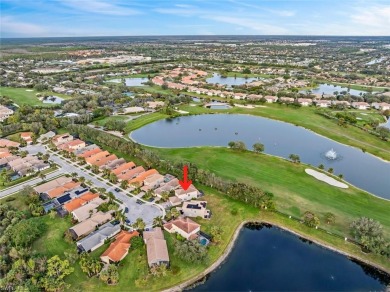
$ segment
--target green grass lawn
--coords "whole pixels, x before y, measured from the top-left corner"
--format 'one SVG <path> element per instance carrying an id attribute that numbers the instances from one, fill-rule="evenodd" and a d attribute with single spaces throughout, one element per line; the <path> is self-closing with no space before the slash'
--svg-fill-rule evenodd
<path id="1" fill-rule="evenodd" d="M 21 105 L 40 106 L 46 106 L 48 107 L 56 105 L 54 104 L 46 104 L 39 100 L 37 96 L 35 95 L 38 93 L 36 90 L 27 88 L 20 88 L 4 87 L 0 87 L 0 95 L 2 95 L 10 97 L 14 102 L 20 106 Z M 72 98 L 66 95 L 50 92 L 46 91 L 48 92 L 40 92 L 43 94 L 53 95 L 66 99 Z M 33 90 L 31 91 L 26 91 L 28 90 Z"/>
<path id="2" fill-rule="evenodd" d="M 154 122 L 158 120 L 163 119 L 168 117 L 168 115 L 159 112 L 156 112 L 144 115 L 143 115 L 133 120 L 129 121 L 126 127 L 125 128 L 125 132 L 128 133 L 137 129 L 147 124 Z"/>
<path id="3" fill-rule="evenodd" d="M 384 225 L 385 232 L 390 236 L 390 202 L 375 197 L 365 192 L 352 187 L 345 189 L 333 187 L 310 176 L 303 172 L 307 165 L 295 164 L 283 159 L 267 155 L 260 155 L 249 151 L 238 152 L 222 147 L 198 147 L 200 148 L 166 149 L 155 149 L 165 159 L 170 159 L 180 161 L 187 161 L 195 163 L 198 167 L 212 171 L 217 175 L 231 180 L 244 182 L 274 193 L 278 210 L 297 217 L 302 216 L 305 211 L 314 211 L 322 220 L 325 212 L 333 212 L 337 218 L 337 223 L 331 227 L 332 231 L 344 235 L 348 233 L 348 227 L 351 221 L 361 216 L 366 216 L 379 221 Z"/>
<path id="4" fill-rule="evenodd" d="M 111 120 L 120 121 L 124 121 L 130 118 L 126 115 L 121 115 L 119 116 L 114 116 L 106 117 L 102 119 L 98 119 L 98 120 L 92 122 L 93 125 L 97 125 L 96 124 L 100 126 L 104 126 L 105 124 L 106 123 Z"/>

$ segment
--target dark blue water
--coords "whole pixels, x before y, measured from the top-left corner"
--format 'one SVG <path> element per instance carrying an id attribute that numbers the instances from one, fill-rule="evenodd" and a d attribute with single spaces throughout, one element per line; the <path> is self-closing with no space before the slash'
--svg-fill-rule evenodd
<path id="1" fill-rule="evenodd" d="M 232 251 L 227 260 L 220 268 L 211 274 L 205 283 L 194 288 L 193 291 L 382 291 L 386 290 L 386 284 L 390 283 L 390 276 L 360 263 L 355 262 L 344 256 L 311 243 L 292 234 L 275 227 L 261 225 L 251 229 L 247 227 L 243 228 Z"/>
<path id="2" fill-rule="evenodd" d="M 341 144 L 316 134 L 303 128 L 290 124 L 268 119 L 246 115 L 218 114 L 214 115 L 205 115 L 181 117 L 173 119 L 161 120 L 143 127 L 133 132 L 130 137 L 139 143 L 152 146 L 163 147 L 222 146 L 227 146 L 229 141 L 243 141 L 250 150 L 255 142 L 259 142 L 265 144 L 265 152 L 274 155 L 287 158 L 291 154 L 298 154 L 302 162 L 314 165 L 324 164 L 326 169 L 332 167 L 336 175 L 343 174 L 345 180 L 361 188 L 384 198 L 390 199 L 390 164 L 358 149 Z M 325 158 L 324 153 L 333 148 L 338 155 L 338 160 L 332 161 Z"/>

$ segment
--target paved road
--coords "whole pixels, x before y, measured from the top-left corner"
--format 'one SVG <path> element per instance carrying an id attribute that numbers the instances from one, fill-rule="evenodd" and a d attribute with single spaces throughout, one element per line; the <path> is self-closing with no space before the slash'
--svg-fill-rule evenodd
<path id="1" fill-rule="evenodd" d="M 119 192 L 115 192 L 115 188 L 120 188 L 118 185 L 110 186 L 108 181 L 99 176 L 91 174 L 91 172 L 76 164 L 59 156 L 53 152 L 47 151 L 43 145 L 38 144 L 36 145 L 31 145 L 22 149 L 27 151 L 31 154 L 35 154 L 39 152 L 50 154 L 50 160 L 57 164 L 61 168 L 47 175 L 46 180 L 63 174 L 76 172 L 80 176 L 85 177 L 86 181 L 91 181 L 94 188 L 105 188 L 108 192 L 112 192 L 116 198 L 122 201 L 121 209 L 127 207 L 129 211 L 125 214 L 132 224 L 138 218 L 142 218 L 146 224 L 147 227 L 151 227 L 155 217 L 164 216 L 165 212 L 164 208 L 156 204 L 147 202 L 143 204 L 138 204 L 136 201 L 140 199 L 132 196 L 130 198 L 126 193 L 131 194 L 123 190 Z M 0 192 L 0 198 L 16 192 L 20 190 L 26 185 L 30 185 L 32 186 L 42 181 L 41 179 L 37 178 L 23 183 Z"/>

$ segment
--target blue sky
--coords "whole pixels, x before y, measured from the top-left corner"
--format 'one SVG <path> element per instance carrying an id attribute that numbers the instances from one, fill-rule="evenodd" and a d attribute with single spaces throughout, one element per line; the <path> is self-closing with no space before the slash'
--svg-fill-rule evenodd
<path id="1" fill-rule="evenodd" d="M 0 37 L 7 37 L 86 36 L 161 35 L 307 35 L 390 35 L 390 0 L 228 0 L 69 0 L 0 0 L 1 16 Z"/>

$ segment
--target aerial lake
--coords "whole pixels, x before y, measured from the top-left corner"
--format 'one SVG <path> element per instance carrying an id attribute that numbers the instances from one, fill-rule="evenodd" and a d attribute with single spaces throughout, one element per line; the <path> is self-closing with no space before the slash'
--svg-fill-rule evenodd
<path id="1" fill-rule="evenodd" d="M 336 85 L 326 84 L 320 84 L 318 87 L 310 90 L 313 94 L 322 94 L 331 95 L 335 92 L 342 93 L 340 92 L 344 91 L 348 92 L 348 89 L 349 88 Z M 359 96 L 361 92 L 361 94 L 367 93 L 367 91 L 358 90 L 352 89 L 350 89 L 349 92 L 352 95 Z M 302 90 L 299 92 L 304 93 L 308 92 L 306 91 L 308 90 Z"/>
<path id="2" fill-rule="evenodd" d="M 218 269 L 209 275 L 204 283 L 195 287 L 191 291 L 382 291 L 386 290 L 386 284 L 390 284 L 390 276 L 366 265 L 352 260 L 345 256 L 319 246 L 281 229 L 267 225 L 247 225 L 241 231 L 236 243 L 226 262 Z"/>
<path id="3" fill-rule="evenodd" d="M 254 78 L 234 77 L 223 77 L 219 74 L 215 73 L 212 75 L 214 76 L 207 79 L 206 78 L 207 83 L 213 84 L 217 84 L 230 86 L 235 85 L 242 85 L 246 83 L 249 83 L 253 81 L 262 80 L 258 78 Z"/>
<path id="4" fill-rule="evenodd" d="M 306 129 L 282 122 L 248 115 L 228 114 L 188 116 L 162 120 L 149 124 L 131 133 L 131 138 L 139 143 L 152 146 L 172 148 L 179 147 L 210 146 L 222 146 L 227 147 L 229 141 L 243 141 L 250 150 L 253 144 L 259 142 L 265 144 L 265 153 L 286 158 L 291 154 L 298 154 L 302 162 L 316 166 L 323 164 L 326 169 L 333 168 L 336 175 L 343 174 L 345 180 L 354 185 L 386 199 L 390 199 L 390 164 L 372 155 L 362 152 L 362 150 L 339 143 L 316 134 Z M 325 153 L 333 148 L 338 157 L 333 161 L 325 157 Z"/>

